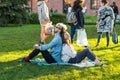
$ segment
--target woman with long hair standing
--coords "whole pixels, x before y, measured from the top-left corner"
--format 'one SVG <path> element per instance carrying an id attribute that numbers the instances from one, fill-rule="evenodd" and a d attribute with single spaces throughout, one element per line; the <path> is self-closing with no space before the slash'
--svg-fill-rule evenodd
<path id="1" fill-rule="evenodd" d="M 82 6 L 84 2 L 84 0 L 75 0 L 73 6 L 72 7 L 72 11 L 76 12 L 77 20 L 78 23 L 75 25 L 71 24 L 71 35 L 70 33 L 71 37 L 71 42 L 73 42 L 73 40 L 76 29 L 82 29 L 80 28 L 84 29 L 84 17 L 82 11 Z"/>

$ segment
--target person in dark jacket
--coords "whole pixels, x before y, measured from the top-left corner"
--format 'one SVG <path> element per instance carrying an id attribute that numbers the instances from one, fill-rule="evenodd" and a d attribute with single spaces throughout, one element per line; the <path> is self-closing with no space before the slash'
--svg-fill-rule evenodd
<path id="1" fill-rule="evenodd" d="M 70 32 L 71 38 L 71 42 L 73 42 L 74 36 L 77 29 L 84 29 L 84 16 L 82 12 L 82 6 L 84 2 L 84 0 L 75 0 L 73 6 L 72 7 L 72 11 L 76 12 L 77 20 L 77 24 L 76 25 L 72 24 L 71 25 L 71 34 Z"/>
<path id="2" fill-rule="evenodd" d="M 116 2 L 113 2 L 113 4 L 111 6 L 114 12 L 115 19 L 114 22 L 114 27 L 116 22 L 117 16 L 119 14 L 118 7 L 116 4 Z"/>

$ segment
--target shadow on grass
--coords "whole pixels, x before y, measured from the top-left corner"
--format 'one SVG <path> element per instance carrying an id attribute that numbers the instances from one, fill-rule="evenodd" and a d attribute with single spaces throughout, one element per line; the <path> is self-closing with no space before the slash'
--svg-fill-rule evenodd
<path id="1" fill-rule="evenodd" d="M 32 63 L 22 63 L 18 62 L 18 59 L 16 60 L 5 62 L 0 62 L 0 66 L 1 64 L 0 68 L 3 70 L 0 70 L 0 80 L 24 80 L 35 79 L 35 80 L 39 78 L 39 79 L 43 77 L 47 79 L 54 77 L 53 78 L 53 79 L 57 77 L 58 79 L 62 79 L 62 77 L 64 78 L 64 75 L 65 77 L 66 78 L 72 78 L 70 77 L 72 76 L 73 77 L 72 73 L 76 70 L 77 71 L 81 70 L 80 71 L 79 73 L 82 74 L 78 76 L 81 78 L 85 78 L 83 77 L 87 74 L 84 74 L 84 70 L 86 70 L 86 68 L 80 68 L 68 65 L 54 65 L 44 66 L 40 66 L 36 64 Z M 64 72 L 65 73 L 69 73 L 71 76 L 68 76 L 69 75 L 67 74 L 65 75 L 68 75 L 66 76 L 65 76 Z M 98 70 L 98 67 L 94 67 L 94 68 Z M 87 66 L 88 70 L 92 68 L 88 67 Z M 84 76 L 81 76 L 82 75 Z M 50 77 L 51 76 L 53 77 Z"/>
<path id="2" fill-rule="evenodd" d="M 115 80 L 119 80 L 120 78 L 120 74 L 116 74 L 118 75 L 114 75 L 110 76 L 110 79 L 113 79 L 118 78 Z"/>
<path id="3" fill-rule="evenodd" d="M 51 78 L 55 79 L 58 78 L 56 79 L 61 79 L 62 77 L 66 79 L 66 78 L 68 79 L 75 78 L 73 77 L 77 75 L 73 74 L 76 73 L 73 71 L 77 71 L 75 72 L 79 73 L 79 76 L 76 76 L 80 78 L 85 78 L 85 76 L 91 74 L 95 76 L 95 75 L 97 76 L 98 71 L 102 73 L 100 74 L 105 74 L 104 71 L 105 67 L 101 68 L 99 67 L 95 67 L 80 68 L 72 66 L 62 65 L 54 65 L 44 66 L 40 66 L 35 63 L 19 63 L 18 60 L 20 59 L 16 59 L 16 60 L 9 61 L 9 60 L 6 62 L 0 62 L 0 66 L 1 70 L 0 71 L 0 80 L 24 80 L 35 79 L 33 80 L 40 79 L 53 79 Z M 119 61 L 119 56 L 113 56 L 114 60 L 110 61 L 109 57 L 108 60 L 106 57 L 104 60 L 107 65 L 114 65 L 118 64 L 120 60 Z M 100 57 L 104 57 L 105 55 L 106 54 L 101 54 Z M 111 78 L 115 76 L 118 76 L 116 75 L 112 76 Z M 4 56 L 7 54 L 2 55 Z M 89 74 L 86 73 L 90 72 L 89 73 Z M 68 76 L 69 73 L 70 76 Z M 66 74 L 66 77 L 63 76 L 65 76 Z M 106 74 L 105 77 L 107 76 Z M 14 54 L 13 52 L 12 54 Z M 18 52 L 17 54 L 19 54 Z M 22 55 L 21 53 L 20 55 Z M 117 59 L 117 63 L 116 61 Z M 109 66 L 108 68 L 110 68 Z M 93 69 L 94 68 L 94 71 Z M 86 72 L 87 71 L 89 72 Z"/>
<path id="4" fill-rule="evenodd" d="M 116 44 L 115 46 L 103 47 L 92 48 L 92 50 L 97 50 L 95 51 L 104 50 L 111 49 L 112 50 L 117 49 L 114 51 L 120 51 L 120 47 L 119 49 L 120 45 Z"/>
<path id="5" fill-rule="evenodd" d="M 56 75 L 57 75 L 61 74 L 65 72 L 70 71 L 76 68 L 74 67 L 72 67 L 72 66 L 68 68 L 68 66 L 60 65 L 56 65 L 42 66 L 38 66 L 37 64 L 31 63 L 22 63 L 18 62 L 18 59 L 16 60 L 5 62 L 0 62 L 0 66 L 1 64 L 0 68 L 3 70 L 0 70 L 0 80 L 27 80 L 37 78 L 41 78 L 42 76 L 46 76 L 50 75 L 48 76 L 53 75 L 51 76 Z M 64 66 L 64 68 L 62 67 Z M 58 77 L 60 76 L 56 76 Z"/>

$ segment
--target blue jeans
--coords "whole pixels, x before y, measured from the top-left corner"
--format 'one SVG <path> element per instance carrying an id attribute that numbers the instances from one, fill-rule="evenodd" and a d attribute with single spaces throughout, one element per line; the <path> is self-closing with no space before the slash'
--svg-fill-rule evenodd
<path id="1" fill-rule="evenodd" d="M 84 59 L 85 59 L 87 56 L 90 60 L 95 61 L 96 57 L 89 49 L 84 49 L 83 51 L 76 53 L 78 54 L 74 57 L 76 58 L 69 58 L 71 59 L 67 62 L 70 63 L 79 63 Z"/>
<path id="2" fill-rule="evenodd" d="M 76 27 L 75 26 L 71 26 L 71 30 L 70 34 L 71 38 L 71 42 L 73 43 L 74 36 L 76 31 Z"/>
<path id="3" fill-rule="evenodd" d="M 110 40 L 110 36 L 109 32 L 106 32 L 107 45 L 108 47 L 109 45 Z M 97 44 L 100 44 L 100 40 L 102 36 L 102 32 L 98 32 L 98 39 Z"/>
<path id="4" fill-rule="evenodd" d="M 116 26 L 115 23 L 116 25 L 117 13 L 114 13 L 115 17 L 114 24 L 114 28 Z"/>
<path id="5" fill-rule="evenodd" d="M 70 34 L 71 38 L 71 42 L 73 43 L 74 36 L 76 31 L 76 29 L 81 29 L 80 25 L 78 23 L 77 25 L 73 26 L 75 25 L 71 25 L 71 30 Z"/>

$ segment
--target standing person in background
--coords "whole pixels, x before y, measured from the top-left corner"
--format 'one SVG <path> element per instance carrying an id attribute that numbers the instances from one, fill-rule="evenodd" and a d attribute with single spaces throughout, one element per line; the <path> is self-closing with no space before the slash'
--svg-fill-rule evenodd
<path id="1" fill-rule="evenodd" d="M 73 5 L 75 0 L 64 0 L 67 5 L 68 3 L 68 12 L 67 10 L 68 13 L 71 12 Z"/>
<path id="2" fill-rule="evenodd" d="M 71 12 L 72 10 L 73 4 L 75 0 L 67 0 L 69 1 L 65 3 L 68 4 L 67 14 Z"/>
<path id="3" fill-rule="evenodd" d="M 68 9 L 67 13 L 70 13 L 72 9 L 71 5 L 69 3 L 68 5 Z"/>
<path id="4" fill-rule="evenodd" d="M 54 15 L 53 14 L 53 9 L 51 7 L 50 12 L 50 16 Z"/>
<path id="5" fill-rule="evenodd" d="M 85 5 L 84 3 L 82 11 L 84 16 L 85 16 L 87 11 L 87 7 Z"/>
<path id="6" fill-rule="evenodd" d="M 49 36 L 45 34 L 46 24 L 50 23 L 51 25 L 50 21 L 49 12 L 48 8 L 46 4 L 47 1 L 48 3 L 48 0 L 38 0 L 37 4 L 38 8 L 38 16 L 41 27 L 40 38 L 41 39 L 40 43 L 44 43 L 45 42 L 44 38 L 45 40 L 47 36 L 48 37 Z"/>
<path id="7" fill-rule="evenodd" d="M 53 9 L 51 7 L 50 12 L 53 13 Z"/>
<path id="8" fill-rule="evenodd" d="M 117 16 L 119 13 L 118 8 L 115 2 L 113 2 L 113 4 L 111 6 L 114 12 L 115 18 L 114 23 L 114 27 L 115 27 Z"/>
<path id="9" fill-rule="evenodd" d="M 84 16 L 82 10 L 82 5 L 83 7 L 84 0 L 75 0 L 73 6 L 72 7 L 72 11 L 76 12 L 77 22 L 77 24 L 76 25 L 72 24 L 71 25 L 71 34 L 70 32 L 71 38 L 71 42 L 73 43 L 74 36 L 77 29 L 83 29 L 84 31 Z"/>
<path id="10" fill-rule="evenodd" d="M 98 20 L 96 25 L 98 34 L 98 40 L 96 46 L 96 47 L 99 46 L 101 37 L 103 32 L 107 33 L 106 34 L 107 42 L 106 46 L 108 47 L 110 42 L 110 32 L 114 31 L 113 30 L 114 20 L 114 14 L 113 9 L 109 6 L 108 5 L 108 1 L 106 0 L 101 0 L 101 6 L 98 10 Z"/>

